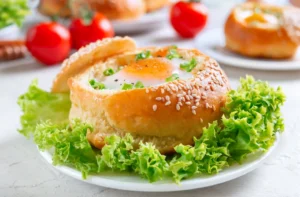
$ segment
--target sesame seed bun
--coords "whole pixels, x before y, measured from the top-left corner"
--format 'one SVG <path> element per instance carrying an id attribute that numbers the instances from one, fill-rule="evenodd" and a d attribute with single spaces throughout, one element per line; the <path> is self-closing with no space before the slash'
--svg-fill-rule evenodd
<path id="1" fill-rule="evenodd" d="M 52 92 L 56 93 L 63 92 L 69 92 L 69 86 L 67 85 L 67 81 L 70 77 L 74 76 L 89 67 L 98 62 L 105 60 L 105 59 L 114 55 L 123 53 L 127 51 L 134 50 L 136 49 L 136 44 L 131 38 L 127 37 L 116 37 L 112 38 L 107 38 L 90 44 L 82 48 L 77 52 L 72 55 L 67 59 L 63 62 L 62 67 L 60 71 L 57 75 L 53 82 L 52 88 Z"/>
<path id="2" fill-rule="evenodd" d="M 280 7 L 264 4 L 250 3 L 246 3 L 237 6 L 232 10 L 225 24 L 224 30 L 226 39 L 226 47 L 231 50 L 242 55 L 253 57 L 271 58 L 278 59 L 289 58 L 293 56 L 297 50 L 300 38 L 300 34 L 295 33 L 300 26 L 300 24 L 295 22 L 291 23 L 291 18 L 295 19 L 300 17 L 299 11 L 295 11 L 293 15 L 288 13 L 290 13 L 291 8 L 287 7 Z M 273 24 L 263 18 L 264 14 L 274 15 L 276 22 Z M 247 11 L 254 11 L 253 15 L 247 18 L 242 18 L 242 13 Z M 260 10 L 256 14 L 255 10 Z M 297 10 L 295 7 L 293 10 Z"/>
<path id="3" fill-rule="evenodd" d="M 88 141 L 95 147 L 101 149 L 105 143 L 104 141 L 105 137 L 113 134 L 123 136 L 130 133 L 133 137 L 137 145 L 140 141 L 153 143 L 161 152 L 165 154 L 173 152 L 176 145 L 181 144 L 193 144 L 193 138 L 201 136 L 203 128 L 213 121 L 221 119 L 222 113 L 221 109 L 225 104 L 226 94 L 230 88 L 227 77 L 216 61 L 205 55 L 195 49 L 177 49 L 178 53 L 182 56 L 182 59 L 189 60 L 193 58 L 197 61 L 197 65 L 191 72 L 191 78 L 186 80 L 180 79 L 170 82 L 144 88 L 127 90 L 113 89 L 95 90 L 89 85 L 88 80 L 95 78 L 100 79 L 104 78 L 103 71 L 108 68 L 116 69 L 120 66 L 126 66 L 136 61 L 136 55 L 142 51 L 149 50 L 154 59 L 164 57 L 169 48 L 150 47 L 141 49 L 125 50 L 126 52 L 97 61 L 92 61 L 92 65 L 87 61 L 81 65 L 85 70 L 69 77 L 68 83 L 72 105 L 69 117 L 71 119 L 77 118 L 92 125 L 95 129 L 87 134 Z M 93 59 L 92 53 L 84 53 L 77 60 L 73 60 L 72 65 L 78 65 L 77 61 L 83 61 L 80 59 Z M 149 63 L 149 67 L 153 67 L 158 66 L 153 64 Z M 129 49 L 128 45 L 122 47 Z"/>

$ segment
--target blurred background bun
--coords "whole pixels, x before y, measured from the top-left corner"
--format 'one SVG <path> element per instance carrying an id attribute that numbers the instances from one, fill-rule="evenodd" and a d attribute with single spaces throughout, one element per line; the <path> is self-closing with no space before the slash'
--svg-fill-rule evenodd
<path id="1" fill-rule="evenodd" d="M 83 7 L 86 7 L 94 11 L 103 13 L 108 19 L 115 20 L 123 20 L 134 19 L 138 18 L 148 12 L 151 12 L 157 10 L 166 6 L 170 3 L 170 0 L 74 0 L 70 1 L 66 0 L 41 0 L 38 10 L 44 15 L 49 16 L 70 17 L 78 15 L 79 10 Z"/>

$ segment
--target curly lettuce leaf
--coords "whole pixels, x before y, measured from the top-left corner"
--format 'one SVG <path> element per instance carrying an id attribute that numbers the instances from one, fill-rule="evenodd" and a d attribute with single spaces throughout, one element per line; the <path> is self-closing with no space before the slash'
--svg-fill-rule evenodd
<path id="1" fill-rule="evenodd" d="M 71 100 L 70 102 L 69 94 L 59 93 L 50 93 L 39 88 L 37 80 L 34 80 L 30 85 L 27 92 L 18 98 L 18 105 L 22 108 L 23 114 L 20 119 L 22 127 L 19 132 L 28 137 L 32 133 L 33 133 L 36 127 L 41 121 L 45 121 L 49 120 L 53 123 L 59 123 L 59 124 L 68 122 L 68 116 L 71 105 Z"/>
<path id="2" fill-rule="evenodd" d="M 255 80 L 251 77 L 247 77 L 241 80 L 241 86 L 236 90 L 232 90 L 228 93 L 223 116 L 219 122 L 215 121 L 204 128 L 202 136 L 198 139 L 194 139 L 194 146 L 180 144 L 175 147 L 176 154 L 169 160 L 163 155 L 150 143 L 140 143 L 137 149 L 134 148 L 135 143 L 132 137 L 128 135 L 121 137 L 115 135 L 109 136 L 105 139 L 105 144 L 102 150 L 94 149 L 86 138 L 87 132 L 92 131 L 92 127 L 77 120 L 73 121 L 70 126 L 66 123 L 70 105 L 69 96 L 64 94 L 57 94 L 49 93 L 39 89 L 35 81 L 30 87 L 28 92 L 20 97 L 18 102 L 25 113 L 21 118 L 23 129 L 19 131 L 27 136 L 33 132 L 35 142 L 41 150 L 54 149 L 53 160 L 54 165 L 65 165 L 72 166 L 82 172 L 84 179 L 89 174 L 110 170 L 115 171 L 128 171 L 136 173 L 152 182 L 162 179 L 166 176 L 170 176 L 178 183 L 182 180 L 198 174 L 215 174 L 235 162 L 241 163 L 249 154 L 268 150 L 273 145 L 277 132 L 283 131 L 284 127 L 280 108 L 286 99 L 280 88 L 274 89 L 264 82 Z"/>
<path id="3" fill-rule="evenodd" d="M 166 157 L 165 156 L 160 154 L 160 153 L 155 147 L 155 146 L 150 143 L 141 143 L 140 142 L 139 147 L 136 151 L 132 152 L 131 157 L 133 161 L 133 167 L 134 171 L 141 175 L 143 177 L 147 179 L 151 182 L 154 182 L 162 179 L 165 173 L 168 169 L 168 165 L 166 161 Z"/>
<path id="4" fill-rule="evenodd" d="M 173 158 L 170 164 L 170 170 L 175 181 L 178 182 L 183 179 L 198 174 L 211 174 L 216 173 L 228 166 L 233 162 L 241 162 L 246 158 L 248 154 L 252 154 L 262 150 L 266 151 L 272 146 L 275 140 L 277 132 L 283 131 L 284 127 L 282 115 L 280 109 L 285 100 L 285 96 L 280 88 L 274 89 L 270 87 L 268 83 L 260 81 L 255 81 L 253 77 L 248 76 L 244 79 L 240 80 L 241 86 L 236 90 L 232 90 L 228 93 L 226 103 L 224 109 L 224 114 L 219 125 L 215 122 L 203 129 L 203 133 L 201 139 L 195 139 L 195 147 L 180 145 L 174 148 L 179 156 Z"/>

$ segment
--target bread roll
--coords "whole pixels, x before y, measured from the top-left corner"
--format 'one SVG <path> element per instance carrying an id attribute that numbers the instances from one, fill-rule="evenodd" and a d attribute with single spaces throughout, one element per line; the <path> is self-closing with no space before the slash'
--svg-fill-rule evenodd
<path id="1" fill-rule="evenodd" d="M 292 17 L 284 12 L 292 8 L 284 7 L 278 7 L 265 4 L 246 3 L 236 6 L 231 12 L 225 24 L 224 30 L 226 39 L 226 47 L 231 50 L 242 55 L 252 57 L 256 57 L 280 59 L 293 57 L 298 47 L 298 44 L 295 40 L 299 39 L 300 35 L 294 33 L 296 29 L 300 27 L 300 24 L 288 22 L 290 18 L 300 17 L 300 14 Z"/>
<path id="2" fill-rule="evenodd" d="M 137 145 L 140 141 L 153 143 L 163 154 L 173 153 L 175 145 L 181 144 L 193 144 L 193 138 L 201 136 L 203 128 L 213 121 L 221 118 L 227 92 L 230 88 L 227 77 L 216 61 L 194 49 L 180 49 L 169 47 L 149 47 L 136 49 L 129 38 L 117 38 L 86 46 L 95 50 L 88 50 L 84 53 L 80 52 L 71 57 L 72 61 L 66 60 L 61 72 L 57 78 L 62 80 L 55 80 L 53 89 L 65 91 L 65 79 L 69 78 L 68 83 L 72 105 L 69 116 L 70 120 L 77 118 L 92 125 L 94 129 L 87 134 L 88 141 L 95 147 L 101 149 L 105 143 L 105 137 L 114 134 L 121 136 L 131 133 Z M 113 56 L 102 58 L 98 57 L 95 59 L 95 51 L 106 51 L 105 46 L 111 47 L 119 40 L 125 41 L 122 46 L 114 47 L 120 51 Z M 131 89 L 123 90 L 125 85 L 138 84 L 138 81 L 145 86 Z M 91 85 L 91 81 L 105 85 L 105 89 L 97 89 Z M 175 73 L 178 74 L 179 79 L 167 82 L 166 80 Z M 110 76 L 106 76 L 107 68 L 116 72 Z M 86 70 L 77 69 L 78 65 Z M 177 54 L 172 57 L 168 56 L 174 53 Z M 73 70 L 71 73 L 66 70 Z"/>

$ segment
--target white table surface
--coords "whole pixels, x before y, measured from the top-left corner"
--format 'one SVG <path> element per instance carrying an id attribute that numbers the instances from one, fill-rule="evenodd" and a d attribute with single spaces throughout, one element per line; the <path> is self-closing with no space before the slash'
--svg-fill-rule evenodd
<path id="1" fill-rule="evenodd" d="M 285 119 L 286 129 L 282 136 L 279 146 L 264 164 L 256 170 L 242 177 L 235 180 L 211 187 L 201 189 L 182 192 L 160 193 L 147 193 L 122 191 L 90 185 L 66 176 L 56 171 L 42 159 L 32 141 L 25 138 L 18 133 L 20 110 L 16 103 L 18 97 L 21 93 L 25 92 L 32 79 L 38 78 L 41 86 L 49 90 L 52 79 L 58 71 L 60 67 L 44 67 L 36 63 L 30 63 L 23 65 L 12 65 L 0 63 L 0 118 L 1 122 L 0 141 L 0 197 L 13 196 L 18 197 L 41 196 L 45 197 L 60 196 L 64 197 L 75 196 L 81 196 L 98 197 L 102 196 L 119 197 L 134 197 L 138 196 L 149 197 L 183 197 L 190 196 L 213 197 L 300 197 L 300 123 L 300 71 L 288 71 L 284 72 L 266 71 L 261 71 L 242 69 L 221 65 L 227 74 L 231 82 L 233 88 L 237 87 L 239 78 L 247 74 L 252 75 L 258 79 L 269 81 L 272 86 L 282 86 L 287 98 L 287 100 L 283 108 L 283 112 Z M 153 45 L 164 45 L 175 44 L 181 47 L 194 47 L 194 40 L 182 40 L 178 38 L 171 28 L 167 26 L 165 28 L 152 32 L 146 34 L 133 36 L 140 46 Z M 208 28 L 216 27 L 220 27 L 226 15 L 226 11 L 217 11 L 211 13 Z"/>

